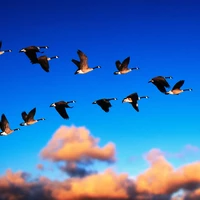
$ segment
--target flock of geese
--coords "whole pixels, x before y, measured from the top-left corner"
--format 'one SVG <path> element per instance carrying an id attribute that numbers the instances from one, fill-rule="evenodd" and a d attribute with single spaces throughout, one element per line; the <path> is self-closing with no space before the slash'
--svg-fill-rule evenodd
<path id="1" fill-rule="evenodd" d="M 43 55 L 38 57 L 36 53 L 45 53 L 40 50 L 43 49 L 48 49 L 48 46 L 28 46 L 30 47 L 23 48 L 18 52 L 22 52 L 26 54 L 32 64 L 39 64 L 45 72 L 49 72 L 50 67 L 49 66 L 49 62 L 50 60 L 59 58 L 59 56 L 48 57 Z M 151 79 L 148 83 L 154 84 L 160 92 L 167 95 L 171 94 L 172 95 L 178 95 L 183 92 L 188 91 L 192 91 L 192 88 L 186 89 L 181 89 L 184 83 L 184 80 L 181 80 L 176 83 L 171 90 L 167 91 L 167 88 L 170 88 L 170 86 L 166 79 L 172 79 L 171 75 L 168 77 L 162 76 L 158 76 Z M 78 67 L 74 74 L 85 74 L 90 72 L 95 69 L 101 68 L 101 66 L 96 66 L 92 68 L 88 66 L 88 59 L 86 55 L 80 50 L 78 50 L 77 53 L 79 57 L 79 61 L 74 59 L 70 60 Z M 70 119 L 66 111 L 66 108 L 74 108 L 68 105 L 68 104 L 77 102 L 73 100 L 74 101 L 62 101 L 56 102 L 51 104 L 50 107 L 54 107 L 61 117 L 65 119 Z M 138 67 L 132 68 L 128 68 L 128 67 L 130 61 L 130 57 L 128 57 L 121 62 L 118 59 L 115 63 L 118 71 L 114 72 L 115 75 L 120 75 L 128 73 L 134 70 L 138 70 Z M 34 119 L 36 112 L 36 108 L 34 108 L 27 114 L 24 110 L 21 114 L 23 121 L 19 126 L 24 126 L 31 125 L 37 122 L 46 119 L 42 118 L 38 119 Z M 5 115 L 6 114 L 2 114 L 0 123 L 0 127 L 3 132 L 0 132 L 0 136 L 7 136 L 15 131 L 20 130 L 19 128 L 13 129 L 10 128 L 9 123 Z M 138 100 L 145 98 L 150 98 L 147 96 L 141 96 L 139 97 L 137 93 L 132 93 L 123 99 L 122 102 L 123 103 L 127 102 L 131 104 L 136 111 L 139 112 L 138 104 Z M 104 98 L 94 101 L 93 104 L 99 105 L 103 111 L 108 112 L 110 107 L 112 106 L 110 102 L 112 100 L 117 100 L 117 98 Z M 0 40 L 0 55 L 8 52 L 12 52 L 12 50 L 2 50 L 2 43 Z"/>

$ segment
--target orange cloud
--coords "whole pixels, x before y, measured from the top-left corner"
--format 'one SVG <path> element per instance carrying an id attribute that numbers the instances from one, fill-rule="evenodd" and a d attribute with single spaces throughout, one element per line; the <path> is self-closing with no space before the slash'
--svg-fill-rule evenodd
<path id="1" fill-rule="evenodd" d="M 200 200 L 200 162 L 196 162 L 188 164 L 176 169 L 166 160 L 166 154 L 159 149 L 154 148 L 144 155 L 149 164 L 149 168 L 137 176 L 135 180 L 131 179 L 127 173 L 118 174 L 109 168 L 103 172 L 99 173 L 92 171 L 86 170 L 84 164 L 94 160 L 105 161 L 115 161 L 115 144 L 109 143 L 103 147 L 98 146 L 99 140 L 90 135 L 88 130 L 84 128 L 68 127 L 63 126 L 58 129 L 46 146 L 40 153 L 42 158 L 55 162 L 64 162 L 63 166 L 58 168 L 68 173 L 71 177 L 61 181 L 54 181 L 42 176 L 34 180 L 29 174 L 22 172 L 13 173 L 11 170 L 7 170 L 5 174 L 0 177 L 0 200 L 33 200 L 37 199 L 48 200 L 81 200 L 85 199 L 100 200 L 114 200 L 118 199 L 135 200 L 174 200 L 178 198 L 184 200 Z M 196 152 L 200 149 L 188 144 L 185 148 L 189 151 Z M 180 198 L 172 195 L 181 190 L 183 191 Z M 43 169 L 43 165 L 38 164 L 38 168 Z"/>
<path id="2" fill-rule="evenodd" d="M 99 139 L 92 137 L 87 129 L 83 127 L 79 128 L 62 126 L 56 132 L 45 148 L 41 151 L 41 154 L 40 154 L 43 159 L 46 159 L 54 161 L 65 161 L 86 162 L 90 161 L 94 159 L 102 161 L 115 161 L 115 146 L 113 143 L 109 143 L 103 147 L 102 148 L 98 146 Z"/>

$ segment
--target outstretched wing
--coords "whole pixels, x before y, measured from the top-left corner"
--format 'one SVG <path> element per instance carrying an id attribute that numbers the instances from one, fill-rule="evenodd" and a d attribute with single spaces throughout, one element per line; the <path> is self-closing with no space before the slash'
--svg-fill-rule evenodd
<path id="1" fill-rule="evenodd" d="M 65 119 L 69 119 L 69 117 L 64 106 L 65 105 L 60 105 L 55 107 L 58 113 L 59 113 L 61 117 Z"/>
<path id="2" fill-rule="evenodd" d="M 184 80 L 181 80 L 177 82 L 172 89 L 172 90 L 179 89 L 181 88 L 184 83 Z"/>
<path id="3" fill-rule="evenodd" d="M 129 69 L 128 68 L 128 66 L 130 61 L 130 57 L 128 57 L 122 62 L 121 66 L 121 70 Z"/>
<path id="4" fill-rule="evenodd" d="M 22 118 L 26 123 L 27 119 L 27 113 L 25 111 L 21 113 Z"/>
<path id="5" fill-rule="evenodd" d="M 74 59 L 70 60 L 79 68 L 80 68 L 80 62 Z"/>
<path id="6" fill-rule="evenodd" d="M 116 66 L 119 71 L 121 70 L 121 63 L 118 59 L 115 63 Z"/>
<path id="7" fill-rule="evenodd" d="M 2 113 L 1 120 L 1 128 L 3 132 L 7 129 L 10 129 L 8 120 L 7 119 L 5 115 L 3 114 Z"/>
<path id="8" fill-rule="evenodd" d="M 88 58 L 87 57 L 82 51 L 78 50 L 77 53 L 79 55 L 80 61 L 80 69 L 87 69 L 88 67 Z"/>
<path id="9" fill-rule="evenodd" d="M 38 62 L 41 66 L 44 71 L 49 72 L 49 63 L 47 59 L 47 56 L 41 56 L 38 58 Z"/>
<path id="10" fill-rule="evenodd" d="M 136 102 L 132 102 L 131 104 L 136 111 L 139 112 L 138 103 Z"/>
<path id="11" fill-rule="evenodd" d="M 31 120 L 34 119 L 35 114 L 36 112 L 36 108 L 34 108 L 28 113 L 27 118 L 27 120 Z"/>
<path id="12" fill-rule="evenodd" d="M 112 106 L 110 102 L 105 100 L 106 99 L 100 99 L 102 100 L 97 100 L 97 104 L 106 112 L 109 112 L 109 108 Z"/>

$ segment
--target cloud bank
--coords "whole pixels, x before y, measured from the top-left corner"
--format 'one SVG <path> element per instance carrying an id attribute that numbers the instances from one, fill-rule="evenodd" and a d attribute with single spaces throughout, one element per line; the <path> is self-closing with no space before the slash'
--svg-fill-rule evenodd
<path id="1" fill-rule="evenodd" d="M 117 199 L 144 200 L 179 200 L 172 195 L 176 192 L 182 190 L 181 197 L 182 200 L 196 200 L 200 199 L 200 162 L 196 162 L 188 164 L 176 169 L 167 161 L 166 156 L 160 149 L 152 149 L 145 154 L 145 158 L 149 165 L 148 169 L 138 175 L 135 179 L 131 179 L 129 173 L 118 173 L 108 167 L 104 172 L 91 171 L 87 169 L 89 165 L 96 161 L 101 162 L 113 162 L 116 160 L 115 155 L 115 144 L 109 143 L 102 147 L 99 146 L 99 139 L 90 135 L 89 131 L 85 128 L 68 127 L 62 126 L 57 130 L 48 143 L 40 152 L 41 158 L 57 164 L 62 163 L 58 168 L 70 176 L 62 181 L 53 181 L 46 177 L 42 176 L 35 178 L 31 174 L 24 172 L 14 172 L 9 168 L 4 175 L 0 177 L 0 200 L 32 200 L 39 199 L 48 200 L 89 199 L 99 199 L 103 200 L 109 199 L 113 200 Z M 198 152 L 199 148 L 188 145 L 186 150 Z M 39 164 L 37 169 L 45 170 L 44 166 Z"/>

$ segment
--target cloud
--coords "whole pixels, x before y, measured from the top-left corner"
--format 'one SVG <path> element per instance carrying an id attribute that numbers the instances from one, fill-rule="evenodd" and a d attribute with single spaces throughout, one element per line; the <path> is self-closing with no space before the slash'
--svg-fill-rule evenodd
<path id="1" fill-rule="evenodd" d="M 110 162 L 115 161 L 115 146 L 113 143 L 109 143 L 103 147 L 102 148 L 98 146 L 99 139 L 92 137 L 87 129 L 83 127 L 79 128 L 62 126 L 56 132 L 48 143 L 46 147 L 42 150 L 40 155 L 43 159 L 47 159 L 53 161 L 53 162 L 64 161 L 82 162 L 85 163 L 89 162 L 92 160 L 97 160 Z"/>
<path id="2" fill-rule="evenodd" d="M 44 166 L 42 164 L 38 164 L 36 167 L 38 168 L 36 169 L 43 170 L 44 170 Z"/>
<path id="3" fill-rule="evenodd" d="M 90 135 L 89 131 L 85 128 L 67 127 L 63 126 L 57 130 L 48 143 L 40 152 L 41 158 L 46 159 L 55 163 L 63 164 L 58 166 L 59 169 L 71 176 L 61 181 L 57 180 L 50 180 L 49 178 L 42 176 L 33 179 L 30 174 L 23 172 L 13 172 L 9 170 L 2 176 L 0 176 L 0 200 L 33 200 L 37 199 L 50 200 L 66 200 L 70 199 L 79 200 L 95 200 L 99 199 L 104 200 L 114 200 L 118 199 L 135 200 L 173 200 L 177 199 L 186 200 L 196 200 L 200 199 L 200 162 L 196 162 L 188 164 L 176 169 L 166 160 L 166 153 L 159 149 L 154 148 L 147 152 L 144 157 L 149 164 L 148 168 L 134 179 L 127 173 L 118 173 L 109 168 L 102 172 L 98 172 L 94 170 L 88 170 L 87 166 L 95 160 L 106 162 L 115 161 L 115 145 L 111 142 L 101 148 L 98 144 L 99 140 Z M 190 145 L 185 146 L 186 151 L 198 152 L 199 148 Z M 39 164 L 38 169 L 44 169 L 44 166 Z M 179 197 L 174 194 L 180 191 L 183 193 L 178 193 Z"/>

